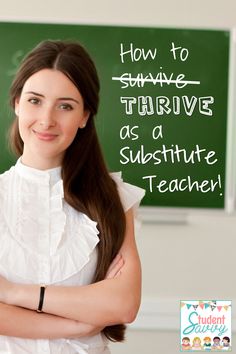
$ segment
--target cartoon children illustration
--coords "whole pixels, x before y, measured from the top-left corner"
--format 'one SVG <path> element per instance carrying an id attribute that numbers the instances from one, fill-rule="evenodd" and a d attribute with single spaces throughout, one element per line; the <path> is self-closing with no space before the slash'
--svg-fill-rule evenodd
<path id="1" fill-rule="evenodd" d="M 217 336 L 213 338 L 213 342 L 212 349 L 213 350 L 221 349 L 220 338 L 221 337 L 217 337 Z"/>
<path id="2" fill-rule="evenodd" d="M 210 351 L 211 349 L 211 338 L 209 337 L 205 337 L 204 340 L 204 346 L 203 344 L 204 350 Z"/>
<path id="3" fill-rule="evenodd" d="M 223 345 L 222 349 L 225 350 L 230 350 L 230 338 L 226 336 L 222 339 L 222 345 Z"/>
<path id="4" fill-rule="evenodd" d="M 222 348 L 220 342 L 220 337 L 217 337 L 217 336 L 213 338 L 213 344 L 211 349 L 214 350 L 218 350 Z"/>
<path id="5" fill-rule="evenodd" d="M 188 337 L 183 337 L 182 340 L 182 350 L 190 350 L 191 348 L 190 342 L 190 338 Z"/>
<path id="6" fill-rule="evenodd" d="M 198 351 L 202 350 L 201 339 L 198 337 L 196 337 L 193 339 L 192 350 L 200 350 Z"/>

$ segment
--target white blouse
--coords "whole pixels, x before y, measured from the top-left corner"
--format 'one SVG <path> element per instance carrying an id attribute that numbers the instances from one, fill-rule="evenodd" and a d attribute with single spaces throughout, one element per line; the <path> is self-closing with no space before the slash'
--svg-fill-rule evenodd
<path id="1" fill-rule="evenodd" d="M 15 166 L 0 176 L 0 274 L 13 282 L 24 283 L 46 284 L 75 286 L 91 284 L 97 263 L 97 245 L 99 241 L 97 223 L 84 214 L 77 211 L 67 204 L 63 198 L 63 186 L 60 167 L 44 171 L 34 169 L 23 165 L 19 159 Z M 0 336 L 0 353 L 24 354 L 22 353 L 47 354 L 105 354 L 109 353 L 108 342 L 102 333 L 97 335 L 78 339 L 38 340 L 16 338 L 14 337 Z M 121 200 L 125 211 L 132 207 L 138 207 L 140 201 L 145 193 L 143 189 L 123 182 L 120 172 L 110 174 L 117 184 Z"/>

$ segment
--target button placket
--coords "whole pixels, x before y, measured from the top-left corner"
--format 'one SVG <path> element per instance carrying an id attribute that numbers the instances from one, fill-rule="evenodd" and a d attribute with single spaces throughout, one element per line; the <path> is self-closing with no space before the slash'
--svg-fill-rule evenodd
<path id="1" fill-rule="evenodd" d="M 49 284 L 50 280 L 50 271 L 49 252 L 50 242 L 49 238 L 50 236 L 49 232 L 50 232 L 49 228 L 50 222 L 49 218 L 50 214 L 50 190 L 49 177 L 48 175 L 47 184 L 41 186 L 40 190 L 41 196 L 41 208 L 39 216 L 40 233 L 39 234 L 40 263 L 39 272 L 39 282 L 42 283 Z"/>

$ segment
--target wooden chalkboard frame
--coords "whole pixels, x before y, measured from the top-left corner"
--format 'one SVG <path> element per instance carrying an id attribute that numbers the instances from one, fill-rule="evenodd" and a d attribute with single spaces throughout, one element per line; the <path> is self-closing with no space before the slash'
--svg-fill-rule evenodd
<path id="1" fill-rule="evenodd" d="M 226 184 L 225 207 L 226 212 L 232 212 L 236 210 L 236 28 L 232 28 L 230 32 L 230 51 L 229 74 L 229 85 L 228 108 L 228 117 L 227 136 L 226 175 Z"/>

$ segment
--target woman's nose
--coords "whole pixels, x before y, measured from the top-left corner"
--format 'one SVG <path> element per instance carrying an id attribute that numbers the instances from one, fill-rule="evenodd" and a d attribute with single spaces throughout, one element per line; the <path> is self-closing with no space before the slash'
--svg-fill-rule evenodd
<path id="1" fill-rule="evenodd" d="M 42 121 L 41 122 L 40 120 L 39 125 L 45 129 L 47 129 L 51 127 L 54 127 L 55 126 L 55 122 L 50 120 L 51 121 L 47 120 L 48 121 L 44 120 Z"/>
<path id="2" fill-rule="evenodd" d="M 56 122 L 53 110 L 52 108 L 45 108 L 41 113 L 41 115 L 39 119 L 39 124 L 42 128 L 47 129 L 56 125 Z"/>

